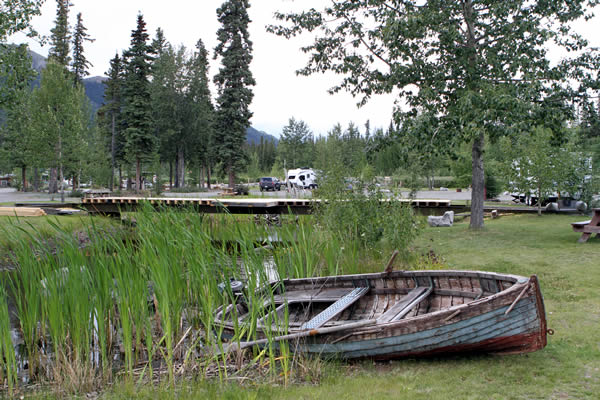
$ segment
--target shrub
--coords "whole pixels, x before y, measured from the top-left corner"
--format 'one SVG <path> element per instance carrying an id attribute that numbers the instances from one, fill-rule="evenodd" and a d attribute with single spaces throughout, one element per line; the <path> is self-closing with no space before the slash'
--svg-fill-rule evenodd
<path id="1" fill-rule="evenodd" d="M 319 188 L 315 196 L 324 201 L 315 206 L 314 212 L 318 223 L 328 233 L 334 237 L 343 237 L 359 243 L 365 248 L 384 244 L 389 247 L 398 249 L 406 255 L 410 244 L 419 233 L 421 229 L 421 225 L 409 204 L 398 201 L 392 201 L 386 202 L 386 197 L 374 183 L 357 180 L 353 181 L 351 190 L 347 189 L 346 179 L 339 169 L 335 171 L 328 171 L 324 178 L 319 183 Z"/>
<path id="2" fill-rule="evenodd" d="M 502 192 L 502 187 L 500 183 L 496 178 L 494 172 L 489 172 L 486 168 L 485 173 L 485 184 L 486 196 L 491 199 L 495 198 Z"/>
<path id="3" fill-rule="evenodd" d="M 247 185 L 246 185 L 239 184 L 234 186 L 234 193 L 237 195 L 248 195 L 249 193 L 249 189 Z"/>

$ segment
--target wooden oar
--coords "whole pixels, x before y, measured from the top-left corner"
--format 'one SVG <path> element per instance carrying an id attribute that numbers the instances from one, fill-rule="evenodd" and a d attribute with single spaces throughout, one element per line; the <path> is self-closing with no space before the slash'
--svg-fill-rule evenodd
<path id="1" fill-rule="evenodd" d="M 392 272 L 393 270 L 393 264 L 395 260 L 395 259 L 399 252 L 398 250 L 394 250 L 393 254 L 392 254 L 390 259 L 385 269 L 384 268 L 384 272 L 388 274 Z"/>
<path id="2" fill-rule="evenodd" d="M 223 352 L 235 351 L 258 345 L 266 344 L 270 342 L 277 342 L 324 334 L 342 331 L 366 326 L 375 324 L 378 321 L 372 319 L 340 325 L 333 327 L 322 328 L 302 331 L 296 333 L 278 336 L 270 339 L 262 339 L 253 341 L 241 342 L 237 343 L 237 342 L 232 343 L 228 346 L 223 348 Z"/>

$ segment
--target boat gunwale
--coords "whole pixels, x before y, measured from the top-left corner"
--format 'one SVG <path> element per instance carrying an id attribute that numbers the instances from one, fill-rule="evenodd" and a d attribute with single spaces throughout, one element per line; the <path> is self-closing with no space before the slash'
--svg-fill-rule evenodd
<path id="1" fill-rule="evenodd" d="M 501 274 L 492 272 L 464 270 L 420 270 L 416 271 L 399 270 L 388 273 L 383 272 L 359 274 L 339 275 L 321 277 L 299 278 L 287 278 L 271 282 L 272 285 L 301 284 L 306 284 L 327 283 L 330 281 L 352 281 L 368 279 L 380 279 L 409 277 L 430 277 L 461 276 L 468 278 L 476 278 L 504 280 L 515 283 L 525 282 L 530 279 L 524 276 L 509 274 Z"/>

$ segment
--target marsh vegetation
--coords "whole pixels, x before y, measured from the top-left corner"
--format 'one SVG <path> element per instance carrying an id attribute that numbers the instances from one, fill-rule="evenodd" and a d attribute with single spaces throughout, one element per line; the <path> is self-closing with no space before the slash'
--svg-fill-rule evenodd
<path id="1" fill-rule="evenodd" d="M 2 377 L 10 394 L 32 383 L 49 384 L 59 392 L 78 393 L 96 389 L 116 379 L 132 383 L 162 381 L 174 386 L 181 377 L 190 376 L 223 380 L 231 377 L 264 375 L 286 384 L 295 379 L 300 359 L 285 346 L 267 346 L 235 355 L 222 352 L 224 341 L 243 341 L 256 339 L 256 320 L 275 317 L 260 307 L 250 307 L 251 317 L 237 327 L 233 338 L 224 338 L 215 321 L 215 310 L 234 301 L 237 295 L 228 283 L 234 280 L 244 282 L 244 303 L 258 305 L 273 297 L 272 287 L 263 284 L 277 278 L 291 278 L 366 272 L 379 269 L 396 245 L 405 245 L 405 234 L 387 230 L 366 238 L 357 224 L 338 224 L 338 228 L 320 223 L 316 216 L 283 217 L 279 226 L 257 221 L 251 216 L 202 215 L 190 210 L 163 210 L 156 212 L 149 206 L 134 215 L 134 227 L 121 225 L 96 218 L 73 220 L 46 219 L 46 224 L 30 224 L 8 217 L 2 227 L 5 239 L 3 245 L 12 269 L 3 273 L 0 297 L 0 341 Z M 403 206 L 395 211 L 404 223 L 416 226 L 409 235 L 416 236 L 418 224 L 410 208 Z M 272 322 L 280 328 L 273 335 L 286 334 L 285 314 L 282 320 Z M 12 347 L 11 333 L 16 337 L 18 346 Z M 356 210 L 344 214 L 349 218 Z"/>

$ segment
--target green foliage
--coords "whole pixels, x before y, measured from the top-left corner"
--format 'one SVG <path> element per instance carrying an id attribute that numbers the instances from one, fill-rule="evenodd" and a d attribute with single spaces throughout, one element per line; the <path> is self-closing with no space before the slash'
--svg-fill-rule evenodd
<path id="1" fill-rule="evenodd" d="M 113 190 L 115 170 L 118 164 L 124 162 L 125 154 L 125 139 L 122 130 L 121 112 L 123 83 L 123 67 L 122 60 L 117 53 L 114 58 L 110 60 L 110 67 L 107 73 L 108 78 L 104 83 L 105 87 L 104 94 L 104 104 L 98 111 L 98 122 L 99 130 L 105 137 L 103 146 L 100 137 L 97 143 L 98 148 L 103 148 L 108 150 L 110 155 L 110 174 L 107 181 L 110 189 Z"/>
<path id="2" fill-rule="evenodd" d="M 537 127 L 530 133 L 524 133 L 517 138 L 515 144 L 508 140 L 504 140 L 503 145 L 505 152 L 509 157 L 504 166 L 504 170 L 510 190 L 528 195 L 534 194 L 538 199 L 538 211 L 541 211 L 541 200 L 546 199 L 552 192 L 575 194 L 583 183 L 586 171 L 582 164 L 585 160 L 573 145 L 569 142 L 559 146 L 552 145 L 553 134 L 549 129 Z"/>
<path id="3" fill-rule="evenodd" d="M 194 53 L 187 63 L 188 80 L 187 81 L 189 88 L 186 94 L 186 110 L 188 118 L 187 123 L 183 125 L 187 132 L 188 139 L 186 148 L 189 152 L 186 157 L 194 162 L 195 166 L 204 168 L 207 170 L 211 168 L 215 162 L 214 150 L 215 142 L 214 136 L 215 112 L 209 87 L 209 72 L 208 51 L 205 47 L 203 42 L 200 38 L 196 44 Z"/>
<path id="4" fill-rule="evenodd" d="M 486 168 L 485 173 L 485 181 L 486 197 L 489 199 L 493 199 L 497 197 L 502 191 L 502 187 L 500 182 L 496 177 L 495 173 L 490 171 L 490 168 Z"/>
<path id="5" fill-rule="evenodd" d="M 0 169 L 9 170 L 15 167 L 25 168 L 32 165 L 36 157 L 36 153 L 32 140 L 34 134 L 31 121 L 32 105 L 32 95 L 28 85 L 35 75 L 31 67 L 31 59 L 26 45 L 5 47 L 0 44 L 0 79 L 3 83 L 0 87 L 0 109 L 4 110 L 6 120 L 0 126 L 0 157 L 3 161 Z"/>
<path id="6" fill-rule="evenodd" d="M 296 121 L 293 117 L 288 120 L 288 124 L 284 126 L 277 149 L 278 156 L 280 160 L 284 161 L 287 169 L 291 169 L 312 166 L 314 153 L 313 149 L 314 143 L 313 135 L 308 126 L 303 120 Z"/>
<path id="7" fill-rule="evenodd" d="M 406 203 L 399 201 L 393 197 L 387 203 L 383 193 L 375 186 L 370 173 L 366 173 L 363 180 L 348 180 L 341 165 L 324 171 L 325 178 L 320 180 L 316 196 L 323 201 L 316 206 L 315 213 L 317 219 L 331 237 L 343 237 L 361 244 L 365 248 L 376 247 L 396 248 L 406 255 L 410 244 L 417 236 L 421 229 L 421 221 L 415 216 L 411 207 Z"/>
<path id="8" fill-rule="evenodd" d="M 152 46 L 158 54 L 152 65 L 153 78 L 150 87 L 156 134 L 160 143 L 159 154 L 162 161 L 175 162 L 175 187 L 184 187 L 186 167 L 209 168 L 214 164 L 214 156 L 212 150 L 214 139 L 214 111 L 208 86 L 208 52 L 200 39 L 196 44 L 196 49 L 192 55 L 188 55 L 185 47 L 174 48 L 164 37 L 162 30 L 158 29 Z"/>
<path id="9" fill-rule="evenodd" d="M 82 18 L 82 13 L 77 13 L 77 21 L 74 29 L 73 38 L 73 55 L 72 70 L 74 77 L 76 83 L 81 83 L 84 78 L 89 75 L 88 68 L 92 65 L 85 56 L 83 46 L 84 42 L 92 42 L 95 40 L 90 38 L 89 34 L 87 34 L 87 28 L 83 25 Z"/>
<path id="10" fill-rule="evenodd" d="M 3 44 L 9 36 L 21 31 L 26 31 L 26 34 L 31 37 L 37 36 L 37 34 L 30 25 L 31 19 L 35 16 L 40 15 L 40 9 L 44 0 L 2 0 L 0 3 L 0 44 Z"/>
<path id="11" fill-rule="evenodd" d="M 493 139 L 511 133 L 521 125 L 543 123 L 558 128 L 569 113 L 564 101 L 571 98 L 571 88 L 563 84 L 570 77 L 577 77 L 581 89 L 594 82 L 598 63 L 598 54 L 587 46 L 587 42 L 575 33 L 569 22 L 588 15 L 597 1 L 579 0 L 566 2 L 558 0 L 540 2 L 495 0 L 484 4 L 470 0 L 461 2 L 419 1 L 375 2 L 367 0 L 340 2 L 307 11 L 275 14 L 284 25 L 267 27 L 270 31 L 288 38 L 309 30 L 314 36 L 314 41 L 302 49 L 309 56 L 307 64 L 297 73 L 307 75 L 332 71 L 342 76 L 340 81 L 330 92 L 345 90 L 362 97 L 363 104 L 373 95 L 395 92 L 409 107 L 396 109 L 396 122 L 408 122 L 419 113 L 432 116 L 432 129 L 420 130 L 418 142 L 426 152 L 431 148 L 451 147 L 461 142 L 471 143 L 473 160 L 472 225 L 475 229 L 483 226 L 483 197 L 484 185 L 483 153 L 485 135 Z M 549 62 L 549 41 L 567 50 L 581 50 L 576 55 L 557 64 Z"/>
<path id="12" fill-rule="evenodd" d="M 216 149 L 219 159 L 223 163 L 227 173 L 230 187 L 234 185 L 236 173 L 245 159 L 242 147 L 245 141 L 246 133 L 252 113 L 249 108 L 253 95 L 251 88 L 256 83 L 249 68 L 252 57 L 252 43 L 249 38 L 248 27 L 250 21 L 247 10 L 250 6 L 249 0 L 226 0 L 217 10 L 217 15 L 221 26 L 217 32 L 218 45 L 215 49 L 215 59 L 220 56 L 222 66 L 214 78 L 218 91 L 216 120 L 217 132 L 215 143 Z"/>
<path id="13" fill-rule="evenodd" d="M 273 140 L 266 139 L 262 135 L 258 144 L 252 143 L 248 145 L 248 149 L 251 167 L 255 167 L 253 173 L 249 171 L 249 175 L 259 176 L 260 175 L 273 175 L 270 171 L 276 170 L 275 175 L 281 175 L 284 167 L 280 161 L 277 165 L 277 153 L 279 148 Z"/>
<path id="14" fill-rule="evenodd" d="M 368 140 L 366 136 L 361 136 L 360 131 L 353 123 L 349 123 L 345 131 L 338 122 L 328 133 L 326 137 L 319 137 L 315 140 L 314 147 L 315 151 L 314 162 L 314 167 L 320 170 L 327 170 L 334 168 L 340 164 L 344 165 L 347 176 L 359 176 L 367 163 L 367 148 Z"/>
<path id="15" fill-rule="evenodd" d="M 36 151 L 48 166 L 58 167 L 61 162 L 65 165 L 74 167 L 74 163 L 81 159 L 84 134 L 90 120 L 88 101 L 82 87 L 74 86 L 67 70 L 61 65 L 49 63 L 43 72 L 40 87 L 33 92 L 33 110 L 32 115 L 34 122 L 36 135 L 34 139 Z"/>
<path id="16" fill-rule="evenodd" d="M 122 115 L 125 126 L 123 133 L 125 140 L 125 153 L 130 161 L 136 162 L 136 188 L 140 191 L 142 175 L 142 161 L 152 160 L 157 149 L 157 140 L 153 128 L 153 122 L 149 88 L 150 63 L 153 50 L 147 42 L 146 24 L 141 13 L 137 18 L 136 30 L 132 31 L 130 48 L 123 55 L 125 62 L 125 75 L 122 94 L 123 105 L 122 110 Z"/>
<path id="17" fill-rule="evenodd" d="M 56 0 L 57 6 L 55 25 L 51 30 L 51 38 L 50 36 L 51 47 L 49 51 L 49 59 L 62 66 L 67 67 L 71 61 L 70 52 L 70 44 L 71 36 L 68 19 L 69 9 L 72 5 L 70 0 Z"/>
<path id="18" fill-rule="evenodd" d="M 10 315 L 8 307 L 8 295 L 5 288 L 5 282 L 1 280 L 0 285 L 0 378 L 7 383 L 9 394 L 12 395 L 18 379 L 17 374 L 17 367 L 15 351 L 11 335 L 10 319 Z"/>

